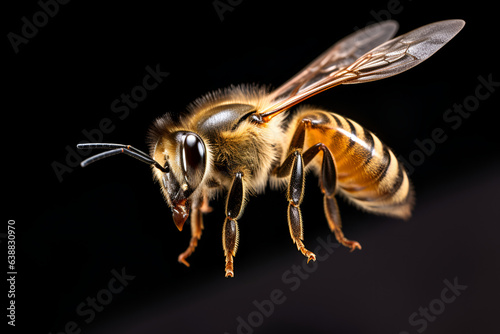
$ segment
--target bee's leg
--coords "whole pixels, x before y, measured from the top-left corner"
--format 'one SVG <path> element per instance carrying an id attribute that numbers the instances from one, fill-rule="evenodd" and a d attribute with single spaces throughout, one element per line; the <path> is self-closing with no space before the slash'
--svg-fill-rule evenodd
<path id="1" fill-rule="evenodd" d="M 316 255 L 305 247 L 303 240 L 303 224 L 300 206 L 302 202 L 304 193 L 305 171 L 305 167 L 303 158 L 301 152 L 304 142 L 305 130 L 306 126 L 311 124 L 310 120 L 304 119 L 299 124 L 295 132 L 288 150 L 288 155 L 283 164 L 277 167 L 273 170 L 273 174 L 279 178 L 289 177 L 289 183 L 287 191 L 287 199 L 289 203 L 287 211 L 287 218 L 291 237 L 300 252 L 308 258 L 308 262 L 316 259 Z"/>
<path id="2" fill-rule="evenodd" d="M 293 241 L 301 253 L 308 258 L 307 263 L 311 260 L 316 261 L 316 255 L 312 252 L 305 248 L 303 241 L 303 223 L 300 208 L 300 204 L 302 203 L 304 192 L 305 174 L 303 157 L 298 150 L 297 150 L 292 153 L 293 159 L 290 176 L 290 180 L 287 192 L 287 199 L 289 202 L 287 214 L 290 233 Z"/>
<path id="3" fill-rule="evenodd" d="M 226 216 L 223 228 L 223 246 L 226 264 L 225 269 L 225 277 L 234 277 L 233 259 L 237 250 L 239 237 L 239 232 L 237 220 L 241 215 L 244 203 L 244 193 L 243 172 L 237 172 L 234 178 L 231 187 L 227 196 L 225 212 Z"/>
<path id="4" fill-rule="evenodd" d="M 212 212 L 213 208 L 209 206 L 209 202 L 208 198 L 205 193 L 204 197 L 203 195 L 203 200 L 200 209 L 202 213 L 208 213 Z"/>
<path id="5" fill-rule="evenodd" d="M 331 231 L 335 233 L 337 241 L 352 250 L 356 248 L 362 249 L 360 245 L 357 241 L 351 241 L 345 238 L 341 229 L 341 222 L 338 207 L 335 197 L 337 179 L 335 162 L 331 153 L 327 146 L 322 143 L 317 143 L 304 152 L 302 156 L 303 161 L 302 166 L 303 170 L 308 165 L 319 152 L 323 152 L 323 156 L 320 177 L 321 190 L 324 194 L 324 204 L 325 214 Z M 288 152 L 288 156 L 281 166 L 277 167 L 272 173 L 279 178 L 288 176 L 297 166 L 291 166 L 295 159 L 296 152 L 301 152 L 304 145 L 306 128 L 321 127 L 321 124 L 317 125 L 313 123 L 310 119 L 304 118 L 298 125 L 292 138 Z M 294 236 L 290 219 L 291 214 L 296 223 L 297 227 L 295 230 L 300 242 L 296 245 L 303 247 L 302 238 L 302 221 L 299 209 L 291 209 L 289 204 L 288 214 L 290 230 L 293 241 L 297 240 Z M 289 196 L 292 182 L 290 182 L 287 196 Z M 302 183 L 301 188 L 304 188 Z"/>
<path id="6" fill-rule="evenodd" d="M 356 241 L 352 241 L 345 238 L 341 228 L 341 221 L 337 203 L 335 197 L 337 180 L 335 162 L 331 153 L 327 146 L 321 143 L 318 143 L 307 150 L 303 155 L 304 161 L 304 165 L 306 165 L 321 151 L 323 152 L 323 156 L 320 177 L 320 183 L 321 189 L 324 195 L 324 207 L 325 213 L 330 229 L 335 235 L 338 242 L 347 247 L 349 247 L 352 251 L 357 248 L 361 249 L 361 245 Z"/>
<path id="7" fill-rule="evenodd" d="M 289 183 L 286 196 L 289 203 L 287 213 L 288 223 L 291 237 L 300 252 L 308 258 L 308 261 L 317 259 L 316 258 L 315 254 L 306 248 L 303 242 L 303 223 L 300 208 L 304 195 L 305 167 L 303 158 L 299 148 L 295 146 L 296 138 L 299 138 L 298 142 L 298 146 L 303 145 L 303 134 L 295 134 L 289 153 L 291 152 L 281 166 L 277 167 L 273 172 L 277 177 L 284 177 L 289 176 Z"/>
<path id="8" fill-rule="evenodd" d="M 191 225 L 191 237 L 189 245 L 187 249 L 182 253 L 178 256 L 178 261 L 189 267 L 191 265 L 185 259 L 190 256 L 194 251 L 197 245 L 202 233 L 203 227 L 202 208 L 202 204 L 200 205 L 201 200 L 197 199 L 193 204 L 191 208 L 191 217 L 190 221 Z"/>
<path id="9" fill-rule="evenodd" d="M 335 233 L 335 236 L 339 243 L 349 248 L 350 248 L 351 252 L 355 250 L 356 248 L 361 249 L 361 245 L 356 241 L 352 241 L 344 237 L 341 227 L 341 221 L 337 203 L 334 196 L 330 197 L 326 195 L 324 197 L 324 208 L 326 217 L 331 231 Z"/>

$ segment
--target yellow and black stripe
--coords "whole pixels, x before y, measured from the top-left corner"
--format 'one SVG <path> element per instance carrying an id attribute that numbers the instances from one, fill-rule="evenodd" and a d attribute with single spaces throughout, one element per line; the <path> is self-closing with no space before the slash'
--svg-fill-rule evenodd
<path id="1" fill-rule="evenodd" d="M 306 133 L 304 150 L 320 142 L 326 145 L 333 155 L 336 167 L 338 191 L 358 206 L 371 212 L 379 213 L 402 218 L 409 218 L 413 203 L 413 192 L 411 184 L 402 164 L 398 161 L 394 154 L 378 137 L 355 122 L 337 114 L 311 108 L 303 108 L 290 124 L 297 124 L 305 119 L 310 120 Z M 321 164 L 321 158 L 317 157 L 311 162 L 318 171 Z"/>

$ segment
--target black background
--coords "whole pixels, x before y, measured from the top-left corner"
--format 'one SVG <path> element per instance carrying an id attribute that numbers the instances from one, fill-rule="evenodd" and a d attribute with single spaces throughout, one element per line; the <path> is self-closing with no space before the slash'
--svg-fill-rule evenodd
<path id="1" fill-rule="evenodd" d="M 26 1 L 4 11 L 5 81 L 3 135 L 4 221 L 1 233 L 6 233 L 8 218 L 16 221 L 16 331 L 28 327 L 32 333 L 61 333 L 73 321 L 76 333 L 238 333 L 238 316 L 257 325 L 239 332 L 272 333 L 419 333 L 493 333 L 497 330 L 500 292 L 498 188 L 500 184 L 496 116 L 499 87 L 454 130 L 442 119 L 446 110 L 473 98 L 481 76 L 499 82 L 495 3 L 457 1 L 442 3 L 403 0 L 393 9 L 393 1 L 345 2 L 243 1 L 224 13 L 222 22 L 211 2 L 150 2 L 110 3 L 73 1 L 59 7 L 59 12 L 15 53 L 6 34 L 21 32 L 23 15 L 30 20 L 41 7 L 36 1 Z M 322 261 L 308 267 L 311 272 L 296 290 L 281 277 L 294 266 L 302 266 L 304 259 L 291 242 L 286 221 L 285 194 L 272 190 L 250 200 L 240 224 L 241 237 L 233 279 L 225 279 L 222 245 L 223 199 L 212 203 L 215 211 L 205 216 L 205 230 L 188 268 L 177 262 L 177 256 L 189 245 L 189 228 L 179 233 L 147 166 L 126 157 L 115 157 L 82 170 L 78 166 L 58 179 L 53 168 L 54 161 L 66 165 L 67 148 L 86 139 L 82 131 L 97 129 L 102 119 L 110 118 L 114 130 L 103 135 L 102 141 L 130 144 L 145 150 L 146 131 L 153 120 L 166 112 L 181 113 L 189 102 L 209 91 L 240 83 L 256 83 L 277 87 L 340 38 L 382 17 L 398 20 L 400 34 L 441 19 L 460 18 L 468 22 L 462 32 L 434 56 L 416 68 L 392 78 L 362 85 L 341 86 L 314 97 L 307 101 L 347 116 L 374 132 L 399 155 L 407 159 L 418 148 L 414 141 L 429 139 L 433 129 L 442 128 L 448 138 L 437 146 L 411 174 L 418 198 L 413 218 L 406 222 L 363 213 L 340 200 L 345 236 L 360 242 L 364 250 L 351 253 L 342 246 Z M 313 249 L 329 236 L 316 179 L 309 177 L 303 207 L 306 245 Z M 142 83 L 146 66 L 157 67 L 170 75 L 122 120 L 111 109 L 111 103 Z M 88 323 L 75 309 L 100 292 L 121 269 L 134 278 Z M 446 280 L 468 287 L 424 326 L 409 323 L 409 317 L 421 307 L 438 306 Z M 285 301 L 260 319 L 253 302 L 268 299 L 274 289 L 282 290 Z"/>

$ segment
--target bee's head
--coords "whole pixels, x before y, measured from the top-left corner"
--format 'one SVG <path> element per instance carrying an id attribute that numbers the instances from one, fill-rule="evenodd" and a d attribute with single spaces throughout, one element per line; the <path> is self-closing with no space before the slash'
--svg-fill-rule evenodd
<path id="1" fill-rule="evenodd" d="M 193 132 L 179 130 L 169 131 L 164 118 L 161 122 L 156 122 L 150 132 L 150 155 L 143 152 L 129 145 L 104 143 L 89 143 L 76 145 L 81 149 L 106 149 L 106 151 L 93 156 L 83 161 L 80 166 L 84 167 L 91 163 L 116 154 L 124 153 L 152 166 L 154 175 L 160 184 L 165 198 L 172 211 L 174 222 L 180 231 L 188 217 L 192 197 L 200 195 L 199 189 L 207 170 L 207 148 L 205 143 L 199 135 Z"/>
<path id="2" fill-rule="evenodd" d="M 193 132 L 187 131 L 174 131 L 176 132 L 166 133 L 159 137 L 152 149 L 152 155 L 155 161 L 159 162 L 163 166 L 165 170 L 155 168 L 154 175 L 161 185 L 163 193 L 168 203 L 172 210 L 174 222 L 180 231 L 189 215 L 190 199 L 191 195 L 196 192 L 203 180 L 207 169 L 207 151 L 205 143 L 199 135 Z"/>

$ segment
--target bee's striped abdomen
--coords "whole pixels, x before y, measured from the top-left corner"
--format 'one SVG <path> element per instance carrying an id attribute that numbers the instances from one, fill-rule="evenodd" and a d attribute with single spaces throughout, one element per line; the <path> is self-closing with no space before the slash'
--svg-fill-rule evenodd
<path id="1" fill-rule="evenodd" d="M 339 115 L 318 110 L 305 109 L 297 116 L 299 121 L 303 119 L 309 119 L 313 123 L 306 129 L 306 136 L 305 149 L 319 142 L 324 143 L 331 151 L 336 164 L 338 185 L 339 192 L 356 204 L 369 211 L 405 218 L 410 217 L 413 200 L 413 191 L 407 175 L 402 165 L 398 161 L 393 152 L 372 133 L 353 121 Z M 318 168 L 321 164 L 321 158 L 317 158 L 312 162 Z"/>

